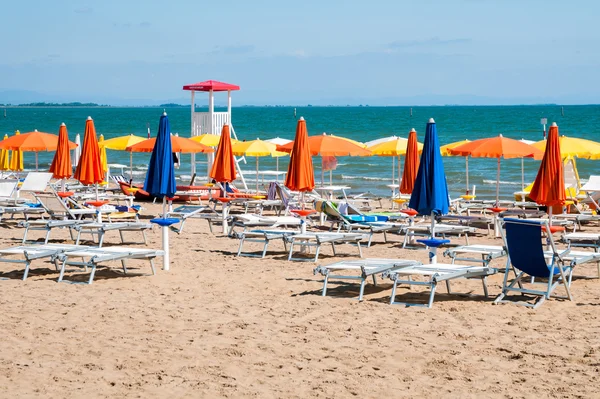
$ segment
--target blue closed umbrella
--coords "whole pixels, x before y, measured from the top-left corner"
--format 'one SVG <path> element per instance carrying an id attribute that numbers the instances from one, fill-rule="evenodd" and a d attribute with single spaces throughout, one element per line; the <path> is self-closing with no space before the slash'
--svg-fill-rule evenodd
<path id="1" fill-rule="evenodd" d="M 174 167 L 171 142 L 169 120 L 165 111 L 160 119 L 157 137 L 152 153 L 144 185 L 144 190 L 148 192 L 151 196 L 163 198 L 163 207 L 162 218 L 155 218 L 150 221 L 161 226 L 162 226 L 163 262 L 163 270 L 169 270 L 170 266 L 169 252 L 168 231 L 170 225 L 178 222 L 178 220 L 173 218 L 167 218 L 166 203 L 167 197 L 173 197 L 176 190 L 176 185 L 174 173 Z"/>

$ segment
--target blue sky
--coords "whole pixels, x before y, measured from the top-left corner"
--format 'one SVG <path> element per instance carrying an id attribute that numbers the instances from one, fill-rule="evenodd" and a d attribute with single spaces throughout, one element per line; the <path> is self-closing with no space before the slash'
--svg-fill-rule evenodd
<path id="1" fill-rule="evenodd" d="M 238 84 L 243 89 L 234 96 L 234 104 L 324 104 L 423 105 L 438 104 L 600 103 L 600 32 L 596 20 L 600 12 L 600 2 L 583 0 L 571 3 L 551 0 L 359 1 L 223 1 L 91 1 L 11 1 L 1 7 L 0 24 L 2 47 L 0 61 L 0 103 L 33 97 L 45 101 L 92 101 L 116 104 L 156 104 L 169 101 L 188 103 L 189 95 L 180 88 L 185 84 L 210 79 Z"/>

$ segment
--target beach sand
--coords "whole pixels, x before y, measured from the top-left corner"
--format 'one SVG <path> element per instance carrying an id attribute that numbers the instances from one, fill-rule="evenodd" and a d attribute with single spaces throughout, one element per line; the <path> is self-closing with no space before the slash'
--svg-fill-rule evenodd
<path id="1" fill-rule="evenodd" d="M 0 301 L 1 313 L 0 396 L 64 398 L 93 397 L 273 397 L 292 398 L 315 397 L 537 397 L 595 397 L 600 386 L 600 286 L 595 265 L 580 267 L 575 274 L 595 277 L 573 279 L 574 302 L 551 299 L 535 310 L 513 305 L 492 305 L 493 298 L 500 292 L 503 273 L 489 278 L 490 299 L 483 299 L 479 280 L 453 282 L 454 291 L 472 292 L 476 297 L 449 296 L 441 285 L 432 310 L 388 305 L 391 283 L 383 280 L 379 286 L 367 285 L 364 302 L 357 302 L 357 284 L 332 284 L 327 297 L 321 297 L 322 279 L 312 274 L 314 263 L 287 262 L 281 243 L 273 243 L 266 259 L 234 257 L 239 241 L 210 233 L 205 221 L 189 220 L 182 235 L 171 234 L 171 271 L 158 270 L 156 275 L 123 276 L 119 269 L 99 270 L 92 286 L 56 283 L 57 274 L 49 265 L 34 261 L 28 281 L 20 281 L 22 269 L 12 264 L 0 264 L 0 276 L 10 278 L 1 282 Z M 379 235 L 364 257 L 388 257 L 427 260 L 427 251 L 400 249 L 402 237 L 393 235 L 385 245 Z M 9 223 L 2 227 L 1 247 L 17 245 L 24 231 Z M 352 255 L 332 257 L 330 248 L 324 248 L 318 264 L 355 257 L 355 248 L 340 247 L 342 253 Z M 426 301 L 425 291 L 400 289 L 403 299 Z M 149 247 L 161 248 L 160 230 L 156 227 L 149 235 Z M 145 215 L 157 214 L 159 207 L 145 203 Z M 472 238 L 471 242 L 501 242 L 485 236 Z M 116 232 L 107 236 L 105 245 L 118 242 Z M 141 274 L 150 272 L 147 264 L 139 262 Z M 67 242 L 67 232 L 52 235 Z M 503 268 L 504 259 L 493 264 Z M 587 227 L 585 231 L 597 231 L 598 227 Z M 85 274 L 72 272 L 71 277 Z"/>

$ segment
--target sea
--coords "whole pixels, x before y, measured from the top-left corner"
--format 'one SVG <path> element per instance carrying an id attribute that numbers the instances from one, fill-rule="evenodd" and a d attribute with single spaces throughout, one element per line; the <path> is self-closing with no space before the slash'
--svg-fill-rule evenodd
<path id="1" fill-rule="evenodd" d="M 565 106 L 551 104 L 530 106 L 430 106 L 414 107 L 336 106 L 263 106 L 232 107 L 232 124 L 239 140 L 267 139 L 277 137 L 293 139 L 298 118 L 302 116 L 306 120 L 309 135 L 328 133 L 364 142 L 392 135 L 407 137 L 411 128 L 416 129 L 419 141 L 423 141 L 427 120 L 435 118 L 440 145 L 466 139 L 470 140 L 501 135 L 512 138 L 538 141 L 544 138 L 542 119 L 547 119 L 547 128 L 553 121 L 558 124 L 560 134 L 600 141 L 600 105 Z M 12 136 L 17 129 L 22 133 L 36 130 L 57 134 L 62 121 L 67 125 L 70 140 L 74 142 L 76 134 L 83 136 L 86 118 L 90 116 L 94 119 L 97 135 L 103 134 L 106 140 L 131 133 L 143 137 L 156 135 L 159 119 L 164 110 L 168 113 L 172 133 L 185 137 L 190 137 L 191 107 L 156 108 L 146 107 L 0 107 L 0 134 Z M 350 193 L 370 192 L 376 195 L 390 195 L 392 180 L 392 163 L 397 161 L 394 157 L 339 157 L 336 169 L 330 173 L 333 185 L 348 185 Z M 476 185 L 477 199 L 490 199 L 495 198 L 497 159 L 469 158 L 469 185 Z M 501 159 L 500 196 L 507 199 L 522 188 L 521 159 Z M 451 198 L 465 193 L 466 187 L 465 157 L 443 157 L 444 167 Z M 133 156 L 133 182 L 143 182 L 150 154 L 136 152 Z M 577 169 L 583 182 L 591 175 L 600 173 L 600 161 L 577 159 Z M 260 157 L 259 170 L 286 170 L 289 157 L 278 158 Z M 189 183 L 191 176 L 191 156 L 183 154 L 175 176 L 181 184 Z M 525 183 L 529 185 L 535 178 L 540 162 L 526 158 L 523 162 Z M 256 160 L 248 157 L 241 164 L 250 188 L 254 185 Z M 129 165 L 129 153 L 108 150 L 108 163 Z M 195 184 L 207 182 L 207 165 L 199 162 Z M 51 162 L 53 153 L 39 153 L 39 170 L 46 170 Z M 35 154 L 25 153 L 25 170 L 35 170 Z M 313 157 L 317 184 L 321 179 L 321 157 Z M 329 184 L 330 174 L 325 172 L 325 184 Z M 206 155 L 200 154 L 196 157 L 201 161 Z M 113 169 L 111 173 L 121 173 L 120 169 Z M 195 111 L 208 111 L 198 106 Z M 226 111 L 218 107 L 215 111 Z"/>

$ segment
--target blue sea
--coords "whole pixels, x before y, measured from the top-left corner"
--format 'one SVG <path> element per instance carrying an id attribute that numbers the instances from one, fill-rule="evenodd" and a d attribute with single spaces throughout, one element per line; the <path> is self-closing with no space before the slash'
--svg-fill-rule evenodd
<path id="1" fill-rule="evenodd" d="M 541 118 L 547 118 L 548 123 L 557 122 L 560 134 L 600 141 L 600 105 L 565 106 L 555 105 L 531 106 L 443 106 L 421 107 L 234 107 L 232 111 L 232 123 L 239 139 L 266 139 L 276 137 L 293 139 L 297 116 L 306 118 L 309 135 L 329 133 L 364 142 L 391 135 L 407 137 L 411 127 L 417 130 L 419 141 L 423 139 L 427 121 L 432 117 L 436 120 L 440 144 L 445 144 L 460 140 L 483 138 L 501 134 L 507 137 L 537 141 L 543 139 L 543 128 L 540 122 Z M 57 134 L 61 122 L 66 123 L 71 141 L 78 132 L 82 137 L 87 116 L 92 116 L 98 133 L 107 139 L 132 133 L 146 138 L 148 126 L 154 137 L 163 108 L 133 108 L 99 107 L 90 108 L 8 107 L 4 118 L 4 109 L 0 109 L 0 134 L 37 130 Z M 332 174 L 333 183 L 352 187 L 351 192 L 369 191 L 381 195 L 389 195 L 392 176 L 392 157 L 339 157 L 337 169 Z M 469 163 L 469 184 L 477 186 L 477 196 L 482 199 L 495 197 L 496 159 L 470 158 Z M 501 161 L 501 197 L 508 198 L 521 188 L 521 159 L 510 159 Z M 444 164 L 451 196 L 455 197 L 465 192 L 465 159 L 461 157 L 444 157 Z M 190 108 L 167 108 L 172 132 L 178 132 L 180 136 L 190 137 Z M 134 181 L 143 181 L 150 154 L 134 154 Z M 600 173 L 600 161 L 577 160 L 579 175 L 584 180 L 591 174 Z M 184 154 L 177 176 L 182 183 L 190 180 L 190 156 Z M 525 159 L 525 183 L 534 181 L 540 161 Z M 108 150 L 108 163 L 129 164 L 129 153 Z M 260 170 L 272 170 L 276 168 L 275 159 L 264 157 L 260 159 Z M 39 153 L 40 170 L 48 168 L 54 153 Z M 31 170 L 36 166 L 34 153 L 25 153 L 25 168 Z M 314 157 L 316 181 L 321 181 L 320 158 Z M 206 166 L 200 166 L 196 183 L 205 181 Z M 243 170 L 255 171 L 255 160 L 249 158 Z M 279 160 L 279 170 L 287 168 L 287 156 Z"/>

